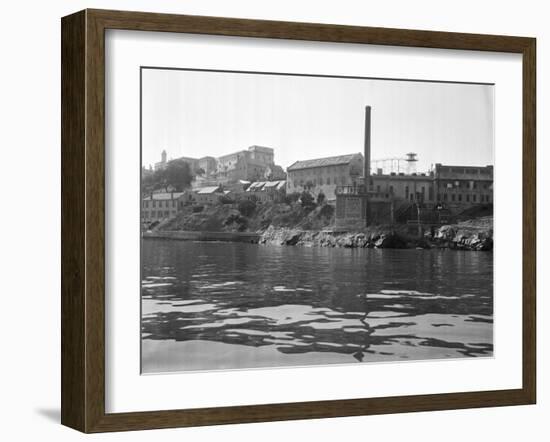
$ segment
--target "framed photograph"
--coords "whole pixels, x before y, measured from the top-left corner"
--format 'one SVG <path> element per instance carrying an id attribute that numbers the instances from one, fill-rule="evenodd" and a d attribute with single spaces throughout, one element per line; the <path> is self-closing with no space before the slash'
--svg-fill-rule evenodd
<path id="1" fill-rule="evenodd" d="M 97 432 L 530 404 L 536 401 L 535 290 L 536 275 L 535 42 L 534 38 L 98 10 L 87 10 L 62 18 L 62 423 L 84 432 Z"/>

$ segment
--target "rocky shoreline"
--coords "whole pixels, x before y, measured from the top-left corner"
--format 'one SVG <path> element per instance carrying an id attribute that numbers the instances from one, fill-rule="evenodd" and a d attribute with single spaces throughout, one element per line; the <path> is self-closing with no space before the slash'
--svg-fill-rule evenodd
<path id="1" fill-rule="evenodd" d="M 378 226 L 361 231 L 347 232 L 326 229 L 321 231 L 303 230 L 288 228 L 276 228 L 271 226 L 260 235 L 259 244 L 272 245 L 288 245 L 312 247 L 378 248 L 390 248 L 397 249 L 420 248 L 424 249 L 439 248 L 458 250 L 481 251 L 493 251 L 493 221 L 491 216 L 454 224 L 445 225 L 414 234 L 410 234 L 410 226 Z"/>

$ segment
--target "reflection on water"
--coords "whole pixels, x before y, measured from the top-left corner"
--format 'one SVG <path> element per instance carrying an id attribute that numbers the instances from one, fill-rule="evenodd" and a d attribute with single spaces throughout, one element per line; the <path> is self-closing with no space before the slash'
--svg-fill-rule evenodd
<path id="1" fill-rule="evenodd" d="M 142 369 L 144 373 L 193 370 L 202 370 L 398 360 L 492 356 L 493 282 L 492 253 L 437 250 L 346 249 L 260 246 L 255 244 L 144 240 L 142 251 Z"/>

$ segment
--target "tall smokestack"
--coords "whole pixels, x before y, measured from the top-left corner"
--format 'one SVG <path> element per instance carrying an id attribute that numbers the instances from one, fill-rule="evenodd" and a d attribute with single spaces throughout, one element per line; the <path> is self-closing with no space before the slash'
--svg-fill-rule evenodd
<path id="1" fill-rule="evenodd" d="M 365 110 L 365 121 L 364 144 L 364 172 L 365 186 L 368 186 L 369 182 L 370 174 L 371 152 L 371 107 L 366 105 Z"/>

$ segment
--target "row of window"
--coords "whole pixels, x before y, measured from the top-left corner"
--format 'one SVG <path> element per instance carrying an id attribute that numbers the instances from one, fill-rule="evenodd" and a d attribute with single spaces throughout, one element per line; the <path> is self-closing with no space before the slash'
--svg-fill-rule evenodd
<path id="1" fill-rule="evenodd" d="M 448 172 L 449 173 L 470 174 L 489 174 L 490 170 L 486 168 L 459 168 L 453 167 L 455 168 L 447 168 L 440 170 L 440 173 Z"/>
<path id="2" fill-rule="evenodd" d="M 459 193 L 457 194 L 449 194 L 445 193 L 443 194 L 437 194 L 437 201 L 449 201 L 456 202 L 454 201 L 461 202 L 469 202 L 478 203 L 476 202 L 485 203 L 491 203 L 491 195 L 479 195 L 479 202 L 477 193 L 472 195 L 468 194 L 463 195 Z"/>
<path id="3" fill-rule="evenodd" d="M 158 208 L 166 207 L 167 208 L 171 208 L 169 207 L 175 208 L 177 205 L 177 200 L 156 200 L 152 199 L 154 200 L 147 200 L 143 201 L 143 208 L 150 208 L 148 207 L 156 208 L 158 205 Z"/>
<path id="4" fill-rule="evenodd" d="M 479 183 L 479 184 L 475 181 L 438 181 L 438 187 L 449 188 L 457 188 L 476 189 L 478 188 L 489 189 L 490 185 L 489 183 Z"/>
<path id="5" fill-rule="evenodd" d="M 323 185 L 346 185 L 347 183 L 346 176 L 342 176 L 338 177 L 339 176 L 331 177 L 330 176 L 325 179 L 321 178 L 317 179 L 306 180 L 302 179 L 298 181 L 294 181 L 292 185 L 294 188 L 299 187 L 303 187 L 305 184 L 310 183 L 314 186 L 318 185 L 322 186 Z"/>
<path id="6" fill-rule="evenodd" d="M 445 201 L 446 202 L 450 200 L 451 202 L 482 203 L 491 203 L 491 195 L 479 195 L 479 202 L 477 194 L 470 195 L 470 194 L 445 194 L 437 194 L 437 202 Z M 411 193 L 404 196 L 411 201 L 415 200 L 415 193 Z M 420 195 L 419 199 L 423 201 L 426 197 L 423 191 Z M 429 201 L 433 201 L 433 196 L 430 191 Z M 390 192 L 393 192 L 393 189 L 390 189 Z"/>
<path id="7" fill-rule="evenodd" d="M 152 211 L 143 213 L 143 218 L 146 219 L 153 219 L 158 218 L 169 217 L 170 215 L 170 211 L 164 211 L 158 210 L 160 211 L 156 211 Z"/>
<path id="8" fill-rule="evenodd" d="M 319 176 L 325 174 L 338 173 L 342 173 L 347 167 L 347 165 L 338 165 L 336 166 L 328 166 L 315 168 L 311 168 L 289 172 L 296 178 L 302 177 L 306 178 L 310 176 Z"/>

